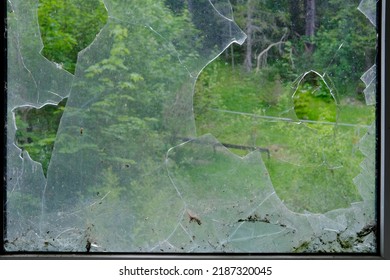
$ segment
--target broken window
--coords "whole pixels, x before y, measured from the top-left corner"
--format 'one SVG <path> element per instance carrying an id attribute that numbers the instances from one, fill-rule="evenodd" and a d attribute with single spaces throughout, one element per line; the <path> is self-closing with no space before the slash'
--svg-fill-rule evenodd
<path id="1" fill-rule="evenodd" d="M 324 23 L 326 14 L 314 24 L 334 29 L 318 29 L 320 37 L 311 36 L 294 37 L 304 25 L 300 16 L 306 6 L 302 1 L 288 13 L 298 15 L 293 25 L 287 25 L 287 11 L 282 12 L 280 0 L 274 6 L 266 1 L 259 7 L 251 1 L 235 1 L 232 7 L 228 0 L 177 1 L 133 0 L 104 0 L 104 13 L 98 0 L 70 1 L 77 11 L 94 6 L 98 20 L 88 19 L 80 26 L 80 17 L 60 1 L 45 13 L 41 10 L 45 1 L 7 0 L 8 75 L 6 218 L 5 251 L 108 252 L 232 252 L 236 253 L 355 252 L 375 253 L 377 249 L 375 159 L 376 139 L 375 116 L 375 66 L 370 65 L 359 74 L 367 88 L 363 90 L 367 104 L 355 100 L 343 92 L 360 86 L 351 76 L 363 66 L 342 62 L 349 59 L 355 43 L 355 36 L 341 41 L 331 32 L 349 27 L 349 14 L 339 13 L 336 21 Z M 264 49 L 241 58 L 243 63 L 258 58 L 256 73 L 250 76 L 238 68 L 237 47 L 256 43 Z M 76 62 L 73 50 L 78 39 L 65 24 L 74 24 L 78 29 L 93 24 L 96 36 L 79 48 Z M 370 27 L 371 41 L 364 46 L 367 56 L 360 57 L 366 64 L 375 62 L 375 27 Z M 362 1 L 358 8 L 375 24 L 375 1 Z M 49 23 L 38 16 L 47 13 L 67 14 L 67 20 Z M 223 82 L 218 74 L 226 63 L 233 74 Z M 367 20 L 362 13 L 353 14 L 355 23 L 367 25 Z M 336 42 L 322 49 L 319 43 L 331 38 Z M 245 83 L 256 83 L 256 92 L 245 89 Z M 62 37 L 56 38 L 51 28 L 57 24 Z M 351 110 L 366 114 L 362 120 L 351 114 Z M 327 8 L 337 7 L 344 4 L 334 0 Z M 278 35 L 277 42 L 266 36 L 269 32 Z M 223 83 L 230 86 L 218 93 Z M 286 70 L 276 72 L 269 65 Z M 253 11 L 263 12 L 260 20 Z M 359 3 L 349 3 L 357 11 Z M 225 92 L 234 92 L 228 100 Z M 256 34 L 258 25 L 265 28 Z M 55 57 L 50 48 L 58 50 Z M 272 10 L 275 16 L 266 18 Z"/>

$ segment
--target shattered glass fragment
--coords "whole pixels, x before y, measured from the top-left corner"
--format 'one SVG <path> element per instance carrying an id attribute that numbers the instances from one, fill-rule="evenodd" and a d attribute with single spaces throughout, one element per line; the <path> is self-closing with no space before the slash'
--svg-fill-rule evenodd
<path id="1" fill-rule="evenodd" d="M 369 105 L 375 105 L 376 103 L 376 65 L 374 65 L 366 72 L 365 72 L 361 78 L 361 80 L 365 83 L 366 87 L 364 91 L 363 91 L 365 96 L 366 104 Z"/>
<path id="2" fill-rule="evenodd" d="M 250 129 L 270 128 L 284 132 L 286 136 L 277 143 L 271 139 L 273 133 L 261 135 L 262 149 L 255 146 L 245 158 L 234 155 L 214 135 L 197 135 L 193 112 L 193 89 L 202 69 L 234 42 L 242 44 L 247 37 L 233 21 L 232 10 L 225 1 L 188 1 L 185 12 L 175 15 L 159 0 L 104 0 L 109 16 L 107 23 L 89 47 L 80 52 L 74 77 L 39 54 L 42 48 L 36 16 L 38 1 L 9 0 L 9 37 L 9 94 L 7 151 L 8 155 L 6 212 L 7 218 L 6 251 L 107 252 L 284 252 L 376 252 L 375 191 L 375 168 L 374 164 L 375 126 L 368 128 L 337 124 L 337 134 L 329 133 L 335 126 L 331 119 L 317 117 L 315 121 L 329 122 L 327 129 L 315 131 L 295 118 L 293 104 L 289 104 L 285 114 L 279 116 L 251 115 L 243 127 Z M 66 96 L 68 100 L 56 135 L 46 180 L 42 166 L 15 145 L 15 113 L 18 108 L 28 106 L 39 108 L 46 104 L 56 104 Z M 318 179 L 314 182 L 301 178 L 287 186 L 277 182 L 280 177 L 294 178 L 291 174 L 304 174 Z M 356 144 L 367 159 L 362 164 L 359 155 L 351 162 L 342 162 L 344 154 L 355 153 Z M 338 146 L 337 137 L 350 137 L 355 136 L 357 141 L 346 147 Z M 304 185 L 307 192 L 317 193 L 316 199 L 310 202 L 301 192 Z M 339 194 L 326 190 L 327 184 L 341 184 Z M 354 176 L 358 194 L 349 193 L 351 182 Z M 343 197 L 342 204 L 331 204 L 335 197 Z M 340 169 L 352 170 L 346 179 Z M 306 135 L 318 136 L 313 144 Z"/>
<path id="3" fill-rule="evenodd" d="M 276 192 L 290 210 L 303 213 L 307 212 L 324 213 L 333 209 L 348 207 L 350 203 L 362 200 L 353 182 L 353 178 L 360 172 L 359 165 L 364 158 L 358 151 L 358 141 L 367 129 L 368 125 L 340 122 L 338 118 L 345 119 L 348 107 L 337 103 L 332 84 L 327 77 L 313 71 L 309 71 L 298 78 L 293 86 L 293 91 L 288 93 L 290 97 L 285 104 L 278 104 L 278 110 L 272 109 L 273 114 L 265 114 L 260 110 L 255 113 L 251 113 L 213 108 L 208 110 L 204 119 L 198 122 L 198 127 L 202 127 L 202 133 L 213 133 L 223 145 L 240 155 L 256 150 L 260 151 Z M 235 130 L 238 136 L 234 139 L 225 137 Z M 273 87 L 268 94 L 272 94 L 278 87 Z M 341 186 L 336 189 L 329 186 Z M 196 100 L 201 103 L 205 101 Z M 208 120 L 217 120 L 212 122 Z"/>
<path id="4" fill-rule="evenodd" d="M 233 20 L 233 10 L 229 0 L 213 0 L 209 2 L 212 3 L 215 9 L 224 16 L 230 19 L 231 20 Z"/>
<path id="5" fill-rule="evenodd" d="M 30 156 L 15 145 L 16 126 L 14 110 L 27 106 L 38 108 L 46 104 L 56 104 L 68 95 L 73 78 L 71 74 L 59 68 L 53 63 L 41 56 L 40 52 L 43 47 L 39 31 L 36 10 L 38 6 L 38 1 L 7 1 L 8 10 L 7 27 L 8 40 L 7 53 L 8 57 L 7 70 L 7 166 L 7 194 L 6 203 L 7 231 L 6 236 L 8 243 L 6 250 L 40 250 L 40 245 L 36 242 L 35 233 L 39 231 L 39 223 L 41 218 L 42 202 L 42 194 L 45 183 L 45 179 L 41 164 L 32 160 Z"/>
<path id="6" fill-rule="evenodd" d="M 268 171 L 264 164 L 259 152 L 254 152 L 241 159 L 229 151 L 210 135 L 206 135 L 173 148 L 167 153 L 167 166 L 172 183 L 178 195 L 183 202 L 179 224 L 160 248 L 184 248 L 185 251 L 196 252 L 220 251 L 225 252 L 314 252 L 350 252 L 354 251 L 369 252 L 375 248 L 375 232 L 368 230 L 376 214 L 371 208 L 364 208 L 366 204 L 373 205 L 370 197 L 365 194 L 368 185 L 364 182 L 360 190 L 364 200 L 349 208 L 331 211 L 325 214 L 299 214 L 288 210 L 273 189 Z M 372 140 L 368 133 L 362 143 L 364 147 Z M 191 217 L 195 215 L 202 223 L 191 223 Z M 363 170 L 373 175 L 372 168 Z M 363 235 L 366 227 L 367 235 L 363 238 L 358 234 Z M 370 187 L 376 186 L 371 182 Z"/>
<path id="7" fill-rule="evenodd" d="M 375 26 L 377 25 L 377 11 L 376 7 L 378 0 L 362 0 L 359 5 L 358 7 L 359 11 L 360 11 L 369 19 L 371 23 Z"/>
<path id="8" fill-rule="evenodd" d="M 29 105 L 35 107 L 39 107 L 47 103 L 55 104 L 68 94 L 73 76 L 57 67 L 56 65 L 39 54 L 43 46 L 40 36 L 37 18 L 34 12 L 38 5 L 38 1 L 11 1 L 10 6 L 13 12 L 9 13 L 8 22 L 8 67 L 8 81 L 7 86 L 9 93 L 9 107 L 24 106 Z"/>
<path id="9" fill-rule="evenodd" d="M 365 83 L 366 87 L 364 91 L 365 99 L 367 105 L 374 105 L 376 102 L 376 66 L 375 64 L 368 70 L 362 75 L 361 80 Z M 376 11 L 377 11 L 376 7 L 378 0 L 362 0 L 358 8 L 370 21 L 376 28 L 377 22 L 377 15 Z"/>

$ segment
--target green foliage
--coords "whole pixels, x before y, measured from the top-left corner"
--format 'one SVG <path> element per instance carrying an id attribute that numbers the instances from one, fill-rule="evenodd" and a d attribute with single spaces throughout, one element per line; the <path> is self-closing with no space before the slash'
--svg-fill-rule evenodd
<path id="1" fill-rule="evenodd" d="M 343 98 L 337 104 L 330 91 L 328 81 L 311 72 L 301 79 L 301 83 L 292 89 L 292 84 L 280 82 L 276 69 L 272 67 L 265 69 L 257 74 L 246 74 L 236 71 L 232 72 L 230 67 L 220 60 L 216 60 L 206 68 L 199 78 L 196 88 L 194 105 L 196 109 L 198 102 L 204 105 L 202 113 L 196 116 L 198 135 L 210 133 L 223 143 L 260 147 L 270 150 L 270 159 L 264 154 L 263 158 L 276 192 L 289 208 L 299 212 L 305 211 L 322 212 L 341 207 L 348 207 L 350 203 L 361 199 L 352 180 L 360 171 L 360 164 L 364 158 L 358 150 L 358 142 L 367 128 L 360 127 L 371 123 L 375 117 L 375 109 L 362 105 L 359 101 Z M 276 119 L 282 117 L 294 118 L 290 113 L 295 110 L 302 119 L 318 121 L 354 123 L 357 127 L 345 127 L 334 125 L 305 124 L 301 125 Z M 207 104 L 212 104 L 214 92 L 218 101 L 213 109 L 235 110 L 238 114 L 230 114 L 218 111 L 208 110 Z M 248 151 L 229 149 L 242 157 Z M 265 119 L 247 115 L 240 115 L 239 112 L 254 113 Z M 299 97 L 300 101 L 294 103 L 293 93 Z"/>
<path id="2" fill-rule="evenodd" d="M 65 99 L 57 105 L 47 105 L 39 109 L 28 107 L 22 107 L 14 110 L 17 130 L 15 138 L 17 146 L 27 151 L 32 159 L 42 164 L 44 174 L 46 174 L 54 144 L 59 123 L 66 104 L 66 99 Z"/>
<path id="3" fill-rule="evenodd" d="M 185 0 L 164 0 L 165 3 L 168 8 L 172 10 L 175 14 L 179 14 L 183 13 L 183 11 L 185 7 Z"/>
<path id="4" fill-rule="evenodd" d="M 339 92 L 343 95 L 347 94 L 352 95 L 356 94 L 355 90 L 358 84 L 361 75 L 375 63 L 376 41 L 375 29 L 358 9 L 356 1 L 344 1 L 334 0 L 329 2 L 328 10 L 324 13 L 324 17 L 315 38 L 316 49 L 313 55 L 314 62 L 317 68 L 327 72 L 338 86 Z"/>
<path id="5" fill-rule="evenodd" d="M 303 77 L 295 92 L 293 97 L 294 105 L 294 110 L 298 118 L 302 120 L 320 121 L 327 122 L 336 122 L 337 118 L 337 114 L 336 101 L 331 92 L 331 90 L 322 78 L 312 72 L 310 72 Z"/>
<path id="6" fill-rule="evenodd" d="M 121 185 L 118 177 L 112 170 L 112 168 L 107 168 L 101 175 L 100 185 L 97 186 L 89 189 L 89 191 L 95 194 L 99 197 L 103 198 L 107 197 L 108 200 L 116 201 L 120 200 L 122 193 L 125 189 L 126 188 L 122 185 Z"/>
<path id="7" fill-rule="evenodd" d="M 286 105 L 286 96 L 290 91 L 283 82 L 277 70 L 272 67 L 267 68 L 258 73 L 246 73 L 240 69 L 233 70 L 229 64 L 224 62 L 223 58 L 219 58 L 204 69 L 199 77 L 195 87 L 194 106 L 195 118 L 207 118 L 207 111 L 211 108 L 216 108 L 251 113 L 258 111 L 259 107 L 266 108 L 274 108 Z"/>
<path id="8" fill-rule="evenodd" d="M 297 76 L 310 70 L 314 70 L 326 73 L 332 78 L 341 96 L 348 95 L 356 97 L 362 92 L 358 86 L 361 75 L 375 63 L 376 43 L 376 34 L 375 29 L 357 8 L 358 2 L 352 0 L 344 1 L 337 0 L 325 1 L 316 1 L 316 35 L 310 39 L 305 36 L 305 1 L 300 0 L 294 1 L 268 1 L 236 0 L 232 2 L 235 19 L 243 30 L 247 30 L 249 25 L 253 25 L 252 59 L 272 43 L 278 42 L 285 33 L 284 44 L 271 48 L 266 55 L 266 66 L 275 70 L 284 82 L 292 82 Z M 246 46 L 240 48 L 234 47 L 234 55 L 240 62 L 244 61 Z M 314 52 L 307 52 L 307 42 L 314 44 Z M 252 5 L 252 21 L 248 17 L 248 4 Z"/>
<path id="9" fill-rule="evenodd" d="M 277 72 L 280 77 L 281 80 L 285 82 L 290 82 L 296 79 L 298 74 L 295 65 L 297 57 L 294 54 L 295 47 L 292 41 L 288 39 L 283 45 L 283 51 L 279 57 L 275 60 L 273 62 L 268 68 L 273 70 L 273 71 Z M 263 72 L 266 69 L 262 69 Z"/>
<path id="10" fill-rule="evenodd" d="M 107 21 L 107 12 L 101 0 L 40 0 L 38 15 L 42 39 L 44 44 L 42 54 L 49 59 L 63 65 L 63 68 L 72 73 L 74 72 L 78 53 L 92 42 L 96 35 Z"/>
<path id="11" fill-rule="evenodd" d="M 194 112 L 197 117 L 204 117 L 207 113 L 208 108 L 219 108 L 223 107 L 221 96 L 221 92 L 216 92 L 217 87 L 222 83 L 221 79 L 220 71 L 225 71 L 226 67 L 224 67 L 219 63 L 212 63 L 212 65 L 203 70 L 201 74 L 198 78 L 195 88 L 195 93 L 202 93 L 200 94 L 194 94 Z"/>

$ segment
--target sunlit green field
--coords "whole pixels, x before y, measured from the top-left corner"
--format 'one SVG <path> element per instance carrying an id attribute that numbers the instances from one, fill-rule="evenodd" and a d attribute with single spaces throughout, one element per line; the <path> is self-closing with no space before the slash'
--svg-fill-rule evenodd
<path id="1" fill-rule="evenodd" d="M 354 201 L 359 201 L 360 197 L 353 180 L 360 172 L 360 164 L 364 158 L 359 149 L 359 141 L 375 118 L 375 107 L 366 106 L 363 101 L 349 98 L 341 99 L 337 105 L 337 120 L 334 124 L 298 123 L 292 99 L 294 89 L 287 83 L 263 81 L 252 74 L 246 76 L 217 61 L 206 69 L 198 80 L 194 101 L 198 137 L 209 132 L 222 143 L 240 145 L 248 148 L 261 147 L 262 157 L 277 193 L 290 209 L 296 211 L 324 212 L 333 209 L 347 207 Z M 234 153 L 244 157 L 250 150 L 246 149 L 230 149 Z M 310 110 L 319 110 L 322 108 L 310 107 Z"/>

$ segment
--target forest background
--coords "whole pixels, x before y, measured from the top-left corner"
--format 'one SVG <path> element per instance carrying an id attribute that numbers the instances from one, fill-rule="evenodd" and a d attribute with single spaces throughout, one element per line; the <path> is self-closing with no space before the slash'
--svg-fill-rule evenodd
<path id="1" fill-rule="evenodd" d="M 364 158 L 358 148 L 359 141 L 375 118 L 375 106 L 365 106 L 363 91 L 366 85 L 359 79 L 376 61 L 376 30 L 358 9 L 359 1 L 347 0 L 318 1 L 314 0 L 231 0 L 234 19 L 248 37 L 242 47 L 234 43 L 204 69 L 198 78 L 194 91 L 194 108 L 198 135 L 210 133 L 237 154 L 243 156 L 253 149 L 260 148 L 264 153 L 265 162 L 278 195 L 294 210 L 320 212 L 345 206 L 360 198 L 352 179 L 360 172 L 359 164 Z M 42 55 L 72 73 L 76 71 L 77 55 L 92 42 L 107 20 L 107 13 L 102 2 L 98 0 L 40 0 L 38 16 L 43 45 Z M 32 159 L 41 163 L 45 173 L 49 164 L 58 126 L 66 103 L 65 98 L 58 106 L 48 105 L 38 109 L 26 107 L 16 109 L 17 127 L 16 143 L 19 147 L 29 152 Z M 185 12 L 189 6 L 193 12 L 204 0 L 160 0 L 162 9 L 173 30 L 178 30 L 188 18 L 192 18 L 195 27 L 202 24 L 199 17 Z M 298 119 L 319 123 L 348 124 L 337 128 L 337 138 L 334 126 L 311 126 L 307 132 L 287 128 L 280 119 L 290 118 L 291 107 Z M 130 39 L 124 30 L 118 30 L 115 38 L 117 51 L 109 58 L 107 66 L 113 71 L 121 71 L 116 65 L 121 58 L 118 53 L 126 53 L 125 46 L 120 43 Z M 315 195 L 325 188 L 333 195 L 331 200 L 324 200 Z M 318 168 L 321 162 L 343 162 L 340 172 L 333 164 Z M 291 184 L 298 172 L 305 172 L 305 178 L 296 184 Z M 310 154 L 306 159 L 297 158 L 297 154 Z M 140 77 L 129 77 L 135 84 Z M 264 116 L 275 122 L 264 121 Z M 184 35 L 176 31 L 178 38 Z M 317 98 L 311 100 L 314 91 Z M 318 183 L 313 187 L 314 177 Z M 150 126 L 142 122 L 139 126 Z M 295 161 L 302 164 L 290 164 Z M 151 129 L 148 136 L 153 136 Z M 318 135 L 323 136 L 319 142 Z"/>

